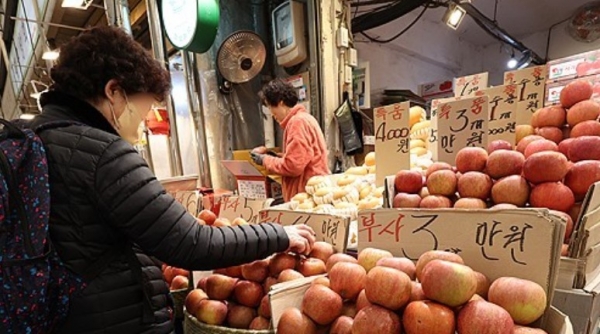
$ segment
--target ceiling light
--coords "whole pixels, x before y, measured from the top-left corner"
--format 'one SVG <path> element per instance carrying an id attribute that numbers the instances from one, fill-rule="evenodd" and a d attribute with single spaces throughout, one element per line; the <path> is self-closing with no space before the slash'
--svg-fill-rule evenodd
<path id="1" fill-rule="evenodd" d="M 508 61 L 507 66 L 510 69 L 514 69 L 516 68 L 518 64 L 518 60 L 513 57 L 514 58 L 512 58 Z"/>
<path id="2" fill-rule="evenodd" d="M 59 57 L 59 51 L 55 50 L 47 50 L 49 51 L 45 51 L 42 56 L 42 59 L 47 60 L 57 60 Z"/>
<path id="3" fill-rule="evenodd" d="M 38 99 L 41 97 L 42 92 L 34 92 L 36 93 L 31 93 L 30 96 L 31 98 Z"/>
<path id="4" fill-rule="evenodd" d="M 85 10 L 92 4 L 93 0 L 63 0 L 62 3 L 62 7 L 65 8 L 74 8 L 78 9 Z"/>
<path id="5" fill-rule="evenodd" d="M 23 120 L 30 120 L 34 119 L 36 115 L 34 114 L 21 114 L 19 118 Z"/>
<path id="6" fill-rule="evenodd" d="M 444 16 L 443 21 L 450 27 L 455 30 L 456 30 L 466 15 L 466 11 L 460 6 L 454 3 L 451 3 L 448 8 Z"/>

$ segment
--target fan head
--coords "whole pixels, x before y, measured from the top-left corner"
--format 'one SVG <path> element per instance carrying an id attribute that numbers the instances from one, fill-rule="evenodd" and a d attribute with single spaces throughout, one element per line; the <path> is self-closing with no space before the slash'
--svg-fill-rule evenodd
<path id="1" fill-rule="evenodd" d="M 600 1 L 596 1 L 587 4 L 578 9 L 569 22 L 567 29 L 569 34 L 576 40 L 589 43 L 600 39 Z"/>
<path id="2" fill-rule="evenodd" d="M 259 74 L 263 67 L 266 59 L 266 49 L 264 44 L 260 37 L 255 33 L 250 31 L 238 31 L 227 37 L 218 50 L 217 61 L 218 70 L 225 79 L 233 83 L 242 83 L 247 82 Z"/>

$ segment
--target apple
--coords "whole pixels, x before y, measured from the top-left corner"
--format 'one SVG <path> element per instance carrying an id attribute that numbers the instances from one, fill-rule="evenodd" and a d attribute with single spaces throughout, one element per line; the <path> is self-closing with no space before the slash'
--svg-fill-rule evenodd
<path id="1" fill-rule="evenodd" d="M 225 275 L 228 276 L 235 278 L 241 278 L 242 276 L 241 266 L 234 266 L 226 268 L 225 269 Z"/>
<path id="2" fill-rule="evenodd" d="M 295 270 L 291 269 L 285 269 L 285 270 L 281 272 L 278 278 L 278 283 L 281 283 L 291 281 L 305 277 L 303 275 Z"/>
<path id="3" fill-rule="evenodd" d="M 432 261 L 437 259 L 442 260 L 453 262 L 461 264 L 465 264 L 463 260 L 459 255 L 452 253 L 444 251 L 436 250 L 431 250 L 433 251 L 428 251 L 422 254 L 419 258 L 416 265 L 416 276 L 421 282 L 422 278 L 421 274 L 423 270 L 428 263 Z"/>
<path id="4" fill-rule="evenodd" d="M 516 324 L 523 325 L 528 325 L 539 319 L 545 311 L 547 304 L 547 298 L 546 291 L 538 284 L 531 281 L 513 277 L 502 277 L 495 280 L 490 287 L 488 295 L 489 301 L 504 308 L 510 315 Z"/>
<path id="5" fill-rule="evenodd" d="M 324 285 L 325 286 L 331 288 L 331 283 L 329 278 L 327 277 L 322 276 L 313 280 L 311 284 L 315 285 L 316 284 Z"/>
<path id="6" fill-rule="evenodd" d="M 321 260 L 316 258 L 307 258 L 302 260 L 297 264 L 296 270 L 306 277 L 314 276 L 319 275 L 326 273 L 326 267 L 325 263 Z"/>
<path id="7" fill-rule="evenodd" d="M 232 294 L 234 290 L 236 284 L 238 280 L 224 275 L 214 274 L 209 276 L 206 282 L 206 292 L 208 296 L 212 299 L 217 300 L 227 300 Z"/>
<path id="8" fill-rule="evenodd" d="M 547 332 L 541 329 L 535 328 L 527 327 L 516 325 L 515 324 L 513 334 L 548 334 Z"/>
<path id="9" fill-rule="evenodd" d="M 488 153 L 485 149 L 477 147 L 465 147 L 460 150 L 457 154 L 455 159 L 455 163 L 456 167 L 459 172 L 464 173 L 471 171 L 483 172 L 485 168 L 487 161 L 488 157 Z"/>
<path id="10" fill-rule="evenodd" d="M 461 309 L 458 316 L 457 325 L 458 333 L 463 334 L 513 334 L 514 324 L 508 312 L 498 305 L 484 301 L 471 301 Z"/>
<path id="11" fill-rule="evenodd" d="M 454 334 L 456 325 L 453 310 L 443 305 L 429 301 L 414 301 L 409 304 L 404 311 L 402 320 L 406 334 Z"/>
<path id="12" fill-rule="evenodd" d="M 215 300 L 201 300 L 198 306 L 198 310 L 195 315 L 199 321 L 210 325 L 214 325 L 219 326 L 223 324 L 227 318 L 228 308 L 224 302 Z"/>
<path id="13" fill-rule="evenodd" d="M 431 195 L 435 195 L 450 196 L 455 194 L 457 189 L 457 178 L 456 174 L 452 171 L 446 170 L 441 170 L 432 173 L 427 179 L 427 189 Z"/>
<path id="14" fill-rule="evenodd" d="M 367 275 L 365 289 L 366 296 L 371 303 L 377 304 L 391 310 L 396 311 L 405 306 L 408 302 L 410 298 L 412 285 L 409 276 L 404 273 L 396 269 L 378 266 L 370 270 Z"/>
<path id="15" fill-rule="evenodd" d="M 336 253 L 330 257 L 326 263 L 326 269 L 328 273 L 334 265 L 339 262 L 341 262 L 358 263 L 357 259 L 349 255 L 342 253 Z"/>
<path id="16" fill-rule="evenodd" d="M 487 297 L 490 285 L 491 284 L 488 278 L 483 274 L 475 271 L 476 272 L 474 272 L 477 284 L 476 293 L 476 294 L 484 299 L 488 298 Z"/>
<path id="17" fill-rule="evenodd" d="M 175 276 L 175 277 L 172 282 L 170 288 L 171 291 L 176 290 L 187 289 L 189 286 L 189 281 L 187 277 L 183 276 Z"/>
<path id="18" fill-rule="evenodd" d="M 435 162 L 427 168 L 426 175 L 424 176 L 428 177 L 434 172 L 441 170 L 453 170 L 453 168 L 450 164 L 443 162 Z"/>
<path id="19" fill-rule="evenodd" d="M 369 306 L 373 305 L 367 298 L 365 290 L 363 289 L 359 294 L 357 298 L 356 305 L 356 306 L 357 311 L 361 311 L 360 310 Z"/>
<path id="20" fill-rule="evenodd" d="M 268 294 L 272 286 L 278 283 L 278 279 L 273 277 L 267 277 L 264 282 L 263 285 L 263 287 L 265 294 Z"/>
<path id="21" fill-rule="evenodd" d="M 368 272 L 373 268 L 374 268 L 379 260 L 386 257 L 391 258 L 394 256 L 388 251 L 372 248 L 364 248 L 358 255 L 358 263 Z"/>
<path id="22" fill-rule="evenodd" d="M 480 172 L 468 172 L 463 174 L 458 181 L 458 191 L 462 199 L 463 198 L 475 198 L 483 200 L 487 200 L 489 198 L 492 186 L 493 185 L 492 180 L 488 175 Z"/>
<path id="23" fill-rule="evenodd" d="M 278 253 L 271 258 L 269 265 L 269 269 L 270 275 L 275 277 L 279 275 L 280 273 L 286 269 L 295 269 L 297 264 L 297 257 L 291 254 L 287 253 Z"/>
<path id="24" fill-rule="evenodd" d="M 412 286 L 411 293 L 410 302 L 415 301 L 421 300 L 425 300 L 427 299 L 422 289 L 422 287 L 421 283 L 415 282 L 413 281 L 411 282 Z"/>
<path id="25" fill-rule="evenodd" d="M 422 200 L 420 195 L 418 194 L 411 194 L 405 193 L 399 192 L 401 193 L 397 193 L 394 197 L 393 204 L 393 208 L 419 208 L 421 201 Z"/>
<path id="26" fill-rule="evenodd" d="M 376 265 L 396 269 L 403 272 L 408 275 L 411 280 L 415 280 L 416 276 L 416 267 L 415 263 L 411 260 L 407 258 L 400 257 L 388 258 L 387 257 L 379 260 Z"/>
<path id="27" fill-rule="evenodd" d="M 269 262 L 265 260 L 258 260 L 248 264 L 242 265 L 241 272 L 242 270 L 242 276 L 244 279 L 260 283 L 264 281 L 267 277 L 269 272 Z"/>
<path id="28" fill-rule="evenodd" d="M 254 319 L 258 315 L 255 309 L 246 306 L 234 304 L 230 306 L 228 311 L 227 320 L 228 326 L 232 328 L 243 329 L 249 329 L 250 325 Z"/>
<path id="29" fill-rule="evenodd" d="M 250 323 L 249 328 L 251 330 L 268 330 L 271 328 L 271 324 L 269 320 L 263 317 L 259 316 L 255 318 L 254 318 L 252 322 Z"/>
<path id="30" fill-rule="evenodd" d="M 208 275 L 207 277 L 204 277 L 199 280 L 196 287 L 197 289 L 201 289 L 205 291 L 206 291 L 206 283 L 208 279 Z"/>
<path id="31" fill-rule="evenodd" d="M 508 141 L 502 140 L 494 140 L 488 144 L 487 149 L 488 154 L 490 154 L 497 150 L 512 150 L 513 148 L 513 144 L 509 143 Z"/>
<path id="32" fill-rule="evenodd" d="M 316 242 L 315 242 L 309 256 L 310 257 L 319 259 L 325 263 L 327 263 L 328 259 L 335 253 L 335 251 L 332 245 L 326 242 L 318 241 Z"/>
<path id="33" fill-rule="evenodd" d="M 417 194 L 421 189 L 423 185 L 423 174 L 417 171 L 407 170 L 402 170 L 397 173 L 394 181 L 397 192 L 403 192 L 413 194 Z"/>
<path id="34" fill-rule="evenodd" d="M 270 319 L 272 315 L 269 298 L 269 296 L 265 294 L 261 300 L 258 310 L 258 315 L 267 319 Z"/>
<path id="35" fill-rule="evenodd" d="M 258 283 L 250 281 L 242 280 L 238 281 L 234 289 L 234 295 L 237 302 L 244 306 L 251 307 L 255 308 L 259 306 L 262 299 L 264 295 L 264 291 L 262 286 Z"/>
<path id="36" fill-rule="evenodd" d="M 477 288 L 477 282 L 474 271 L 470 268 L 464 265 L 452 262 L 440 260 L 433 260 L 427 264 L 423 270 L 421 277 L 421 284 L 426 297 L 431 300 L 438 302 L 451 307 L 456 307 L 464 304 L 470 300 L 475 293 Z"/>
<path id="37" fill-rule="evenodd" d="M 209 299 L 208 295 L 202 290 L 200 289 L 193 289 L 187 296 L 184 305 L 185 305 L 187 312 L 195 316 L 196 316 L 197 312 L 199 308 L 200 301 Z"/>
<path id="38" fill-rule="evenodd" d="M 167 285 L 171 285 L 172 281 L 174 278 L 175 277 L 174 268 L 170 266 L 166 266 L 163 272 L 163 274 L 165 281 L 169 284 Z"/>
<path id="39" fill-rule="evenodd" d="M 204 209 L 206 210 L 203 210 L 199 213 L 198 218 L 204 221 L 208 225 L 213 225 L 217 219 L 216 214 L 209 210 Z"/>
<path id="40" fill-rule="evenodd" d="M 331 289 L 345 299 L 353 300 L 357 298 L 359 293 L 365 288 L 367 273 L 363 267 L 354 263 L 340 262 L 335 264 L 329 273 L 329 277 Z"/>
<path id="41" fill-rule="evenodd" d="M 322 285 L 313 285 L 306 291 L 302 301 L 302 311 L 312 319 L 317 325 L 328 325 L 341 315 L 343 304 L 342 298 L 332 290 Z"/>
<path id="42" fill-rule="evenodd" d="M 332 325 L 329 333 L 332 334 L 352 334 L 352 328 L 354 320 L 350 317 L 342 315 L 334 321 Z"/>
<path id="43" fill-rule="evenodd" d="M 282 314 L 278 323 L 276 333 L 279 334 L 317 334 L 317 329 L 316 324 L 307 316 L 302 313 L 299 309 L 292 307 L 284 310 Z"/>
<path id="44" fill-rule="evenodd" d="M 399 316 L 395 313 L 380 306 L 373 305 L 365 308 L 359 311 L 354 321 L 352 329 L 352 334 L 395 334 L 402 333 L 401 328 L 401 321 Z"/>

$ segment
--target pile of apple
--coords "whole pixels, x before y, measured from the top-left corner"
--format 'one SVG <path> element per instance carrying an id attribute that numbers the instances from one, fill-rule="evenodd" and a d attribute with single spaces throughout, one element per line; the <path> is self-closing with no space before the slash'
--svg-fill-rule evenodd
<path id="1" fill-rule="evenodd" d="M 161 269 L 162 269 L 163 276 L 169 287 L 170 291 L 174 291 L 178 290 L 187 289 L 189 286 L 189 282 L 190 272 L 187 270 L 170 266 L 163 264 Z"/>
<path id="2" fill-rule="evenodd" d="M 216 227 L 249 225 L 249 223 L 244 219 L 240 217 L 235 218 L 233 221 L 229 221 L 229 219 L 222 217 L 217 218 L 216 214 L 209 210 L 204 209 L 200 212 L 198 216 L 197 221 L 200 225 L 204 225 Z"/>
<path id="3" fill-rule="evenodd" d="M 393 257 L 389 251 L 368 248 L 359 253 L 358 259 L 339 254 L 337 261 L 328 271 L 328 278 L 318 278 L 310 286 L 303 297 L 301 309 L 291 308 L 284 310 L 277 326 L 277 334 L 307 334 L 320 333 L 343 334 L 456 334 L 523 334 L 542 334 L 545 330 L 528 327 L 544 314 L 547 304 L 546 291 L 539 285 L 531 281 L 512 277 L 500 277 L 491 284 L 487 277 L 465 265 L 460 255 L 439 251 L 425 252 L 415 265 L 410 259 Z"/>
<path id="4" fill-rule="evenodd" d="M 200 280 L 196 289 L 192 290 L 186 298 L 185 305 L 187 312 L 195 317 L 201 322 L 211 325 L 240 329 L 265 330 L 271 328 L 271 310 L 267 294 L 275 283 L 286 282 L 305 277 L 320 275 L 326 273 L 330 260 L 342 254 L 334 254 L 334 249 L 330 244 L 323 242 L 316 242 L 308 257 L 290 253 L 279 253 L 269 258 L 238 266 L 217 270 L 211 275 Z"/>

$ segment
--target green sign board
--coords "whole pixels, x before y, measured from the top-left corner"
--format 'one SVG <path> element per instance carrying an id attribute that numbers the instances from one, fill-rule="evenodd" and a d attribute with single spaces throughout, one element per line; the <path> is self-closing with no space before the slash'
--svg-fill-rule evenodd
<path id="1" fill-rule="evenodd" d="M 216 37 L 220 16 L 218 0 L 162 0 L 161 6 L 161 10 L 163 25 L 169 40 L 176 48 L 199 53 L 205 52 L 210 49 Z"/>

